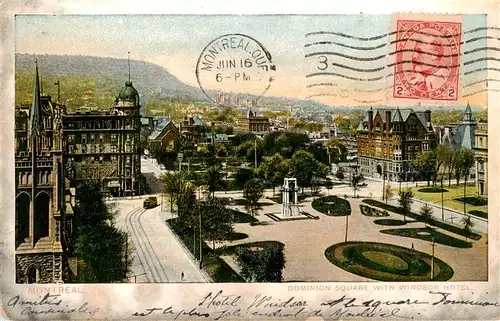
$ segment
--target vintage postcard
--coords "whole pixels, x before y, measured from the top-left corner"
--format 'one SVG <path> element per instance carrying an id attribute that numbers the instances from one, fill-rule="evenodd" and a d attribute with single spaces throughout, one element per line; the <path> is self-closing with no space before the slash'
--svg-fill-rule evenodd
<path id="1" fill-rule="evenodd" d="M 343 12 L 278 14 L 192 14 L 81 14 L 77 11 L 39 12 L 12 9 L 5 25 L 2 77 L 8 91 L 2 94 L 2 172 L 1 315 L 3 319 L 257 320 L 432 319 L 496 320 L 500 318 L 498 190 L 496 108 L 500 77 L 500 31 L 496 6 L 472 8 L 450 6 L 448 10 L 430 13 L 412 8 L 375 13 Z"/>

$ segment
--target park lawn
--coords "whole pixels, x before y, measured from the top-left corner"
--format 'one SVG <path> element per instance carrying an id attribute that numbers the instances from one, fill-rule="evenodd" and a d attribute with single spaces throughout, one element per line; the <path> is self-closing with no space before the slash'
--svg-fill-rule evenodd
<path id="1" fill-rule="evenodd" d="M 443 189 L 448 190 L 445 192 L 443 192 L 443 206 L 453 209 L 460 212 L 463 212 L 464 207 L 463 203 L 455 200 L 455 198 L 459 198 L 463 197 L 464 193 L 464 184 L 448 186 L 443 182 Z M 420 192 L 419 189 L 428 187 L 425 185 L 423 186 L 415 187 L 411 187 L 415 197 L 422 200 L 427 202 L 436 204 L 440 206 L 441 204 L 441 193 L 439 192 L 434 193 L 424 192 Z M 475 183 L 467 183 L 466 194 L 469 197 L 474 197 L 478 195 L 477 186 L 476 188 Z M 474 210 L 479 211 L 488 212 L 488 205 L 474 206 L 470 204 L 466 204 L 466 211 L 469 212 Z M 397 197 L 399 189 L 394 187 L 393 192 L 395 197 Z M 440 187 L 439 185 L 436 187 Z"/>

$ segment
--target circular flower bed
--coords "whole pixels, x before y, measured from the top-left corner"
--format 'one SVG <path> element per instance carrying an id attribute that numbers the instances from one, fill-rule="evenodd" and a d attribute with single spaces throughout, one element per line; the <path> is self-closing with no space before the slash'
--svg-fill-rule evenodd
<path id="1" fill-rule="evenodd" d="M 314 209 L 324 214 L 332 216 L 346 216 L 351 214 L 351 207 L 349 201 L 343 199 L 336 196 L 325 196 L 315 199 L 311 204 Z"/>
<path id="2" fill-rule="evenodd" d="M 432 278 L 432 269 L 431 268 L 432 260 L 431 256 L 425 253 L 410 249 L 390 244 L 369 242 L 347 242 L 333 245 L 325 250 L 325 256 L 331 263 L 349 272 L 368 278 L 383 281 L 448 281 L 453 275 L 453 269 L 440 259 L 434 257 L 434 277 Z"/>
<path id="3" fill-rule="evenodd" d="M 382 211 L 376 208 L 372 207 L 362 204 L 359 205 L 361 213 L 366 216 L 373 217 L 382 217 L 389 216 L 389 214 L 386 210 Z"/>
<path id="4" fill-rule="evenodd" d="M 389 219 L 379 219 L 379 220 L 372 221 L 377 225 L 392 226 L 399 226 L 404 225 L 407 223 L 401 220 Z"/>

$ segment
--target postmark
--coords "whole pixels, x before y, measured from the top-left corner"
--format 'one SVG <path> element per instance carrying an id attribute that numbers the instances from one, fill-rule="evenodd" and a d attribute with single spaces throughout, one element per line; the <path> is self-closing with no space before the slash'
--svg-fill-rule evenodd
<path id="1" fill-rule="evenodd" d="M 461 23 L 457 22 L 449 22 L 406 20 L 397 20 L 396 49 L 396 62 L 394 68 L 394 80 L 393 97 L 415 99 L 456 101 L 459 96 L 458 91 L 459 87 L 460 53 Z"/>
<path id="2" fill-rule="evenodd" d="M 210 42 L 203 50 L 198 59 L 195 72 L 199 86 L 206 96 L 213 102 L 221 106 L 232 107 L 242 106 L 253 107 L 258 103 L 258 99 L 268 91 L 274 79 L 276 67 L 272 60 L 271 53 L 257 40 L 249 35 L 235 33 L 221 36 Z"/>

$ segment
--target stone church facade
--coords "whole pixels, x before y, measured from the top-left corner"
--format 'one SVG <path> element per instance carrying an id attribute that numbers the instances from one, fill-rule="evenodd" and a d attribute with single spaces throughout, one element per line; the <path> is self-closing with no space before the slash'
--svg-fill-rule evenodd
<path id="1" fill-rule="evenodd" d="M 23 108 L 16 108 L 15 127 L 15 186 L 16 190 L 15 243 L 16 273 L 16 283 L 51 283 L 64 282 L 69 276 L 68 256 L 71 255 L 73 210 L 71 202 L 72 198 L 68 183 L 66 179 L 63 158 L 64 143 L 62 134 L 61 117 L 64 110 L 63 105 L 52 103 L 49 96 L 40 96 L 37 66 L 32 106 L 27 110 Z"/>
<path id="2" fill-rule="evenodd" d="M 88 177 L 101 179 L 104 183 L 104 189 L 115 196 L 134 195 L 139 192 L 140 160 L 139 140 L 140 136 L 140 109 L 139 95 L 129 80 L 120 92 L 110 112 L 102 113 L 67 113 L 66 106 L 58 102 L 53 102 L 50 96 L 41 94 L 37 65 L 35 77 L 32 106 L 15 106 L 15 237 L 16 283 L 60 283 L 67 282 L 72 274 L 77 274 L 74 253 L 73 217 L 79 213 L 76 204 L 76 183 L 78 179 L 86 179 L 75 174 L 79 166 L 91 175 L 98 173 L 99 177 Z"/>

